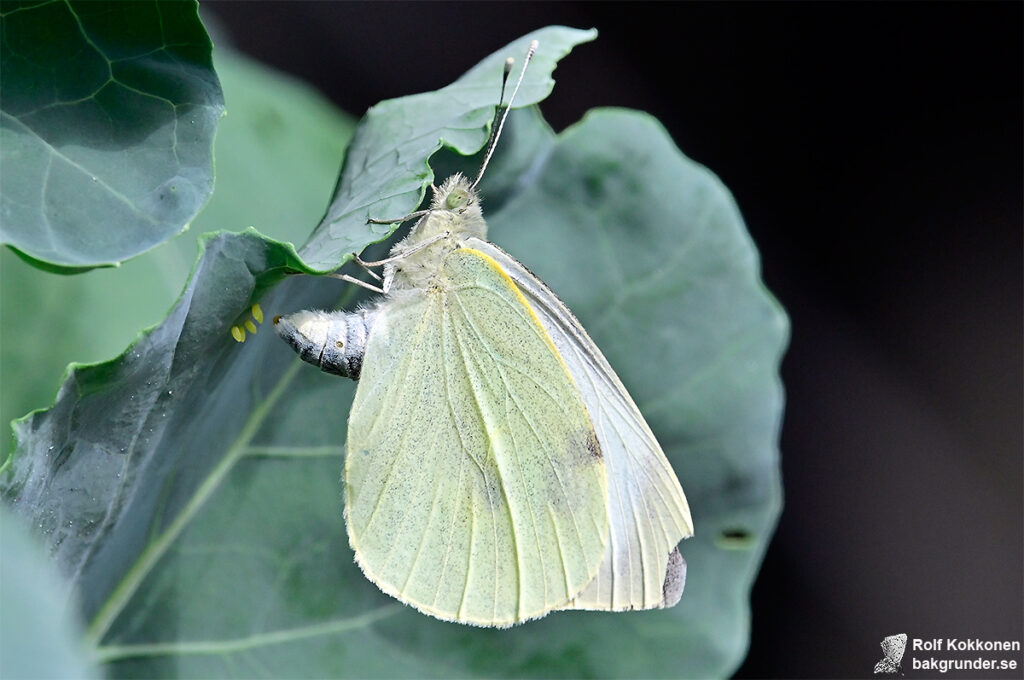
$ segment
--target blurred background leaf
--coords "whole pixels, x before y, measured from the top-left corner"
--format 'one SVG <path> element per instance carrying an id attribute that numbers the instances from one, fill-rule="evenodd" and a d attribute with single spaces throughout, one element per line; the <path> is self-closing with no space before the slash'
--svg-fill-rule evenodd
<path id="1" fill-rule="evenodd" d="M 199 18 L 196 2 L 157 1 L 144 3 L 50 2 L 6 2 L 0 10 L 0 57 L 5 75 L 0 83 L 0 161 L 5 169 L 0 177 L 0 241 L 18 249 L 25 260 L 48 271 L 75 273 L 97 266 L 112 265 L 146 251 L 184 230 L 213 192 L 213 136 L 224 109 L 221 88 L 211 62 L 211 43 Z"/>
<path id="2" fill-rule="evenodd" d="M 0 580 L 0 600 L 3 604 L 3 612 L 0 618 L 0 638 L 3 648 L 0 658 L 0 677 L 27 680 L 52 680 L 56 678 L 75 678 L 90 680 L 101 677 L 82 644 L 82 628 L 74 602 L 67 599 L 60 575 L 37 540 L 5 506 L 0 505 L 0 554 L 3 558 L 3 576 Z"/>
<path id="3" fill-rule="evenodd" d="M 283 271 L 300 267 L 292 248 L 252 233 L 212 236 L 193 276 L 167 319 L 112 362 L 73 368 L 53 408 L 18 423 L 21 443 L 3 494 L 21 514 L 31 517 L 81 596 L 97 651 L 118 678 L 264 675 L 296 677 L 636 676 L 725 675 L 741 661 L 748 635 L 747 594 L 780 507 L 776 438 L 782 406 L 777 367 L 786 336 L 785 316 L 760 283 L 757 257 L 730 195 L 712 174 L 683 156 L 656 122 L 641 113 L 599 110 L 556 139 L 533 110 L 517 113 L 510 140 L 542 152 L 534 159 L 513 152 L 498 160 L 485 190 L 502 198 L 486 205 L 495 240 L 548 280 L 588 327 L 650 420 L 692 501 L 697 536 L 680 547 L 690 564 L 688 590 L 675 609 L 628 614 L 560 613 L 504 632 L 445 624 L 398 605 L 361 576 L 346 545 L 339 482 L 344 424 L 354 385 L 301 364 L 286 346 L 266 331 L 238 346 L 227 333 L 259 298 L 269 315 L 350 300 L 356 289 L 309 277 L 283 279 Z M 466 104 L 451 100 L 444 108 L 454 121 L 468 114 Z M 391 158 L 395 178 L 407 176 L 409 167 Z M 449 153 L 437 162 L 458 165 Z M 477 161 L 462 159 L 471 174 Z"/>

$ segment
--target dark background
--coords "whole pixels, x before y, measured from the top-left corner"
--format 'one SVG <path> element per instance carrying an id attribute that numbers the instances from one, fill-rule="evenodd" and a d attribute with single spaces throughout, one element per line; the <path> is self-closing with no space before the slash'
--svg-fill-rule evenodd
<path id="1" fill-rule="evenodd" d="M 683 152 L 715 171 L 733 191 L 763 257 L 763 278 L 792 316 L 792 342 L 781 371 L 789 396 L 781 444 L 786 506 L 752 596 L 752 640 L 740 677 L 854 677 L 870 675 L 884 635 L 1022 640 L 1022 561 L 1022 201 L 1022 4 L 396 4 L 211 2 L 204 6 L 241 50 L 307 81 L 356 117 L 381 99 L 436 89 L 454 80 L 482 57 L 530 30 L 555 23 L 600 29 L 598 41 L 577 48 L 557 69 L 555 93 L 541 107 L 558 131 L 595 106 L 615 105 L 647 110 L 664 122 Z"/>

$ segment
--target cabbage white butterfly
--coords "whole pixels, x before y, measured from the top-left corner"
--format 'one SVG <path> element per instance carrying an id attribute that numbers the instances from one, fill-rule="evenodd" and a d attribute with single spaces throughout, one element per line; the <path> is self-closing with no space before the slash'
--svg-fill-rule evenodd
<path id="1" fill-rule="evenodd" d="M 436 618 L 475 625 L 505 627 L 561 609 L 626 610 L 672 606 L 679 600 L 685 581 L 685 563 L 675 545 L 694 532 L 683 490 L 648 425 L 605 358 L 570 311 L 551 290 L 518 261 L 488 241 L 477 189 L 537 43 L 532 43 L 508 105 L 501 105 L 512 60 L 507 61 L 488 151 L 475 181 L 456 173 L 435 190 L 430 208 L 403 219 L 420 218 L 387 259 L 363 266 L 384 266 L 380 289 L 347 275 L 335 276 L 384 294 L 376 305 L 353 312 L 302 311 L 274 319 L 275 329 L 305 360 L 328 372 L 360 380 L 349 418 L 345 474 L 345 515 L 350 544 L 365 575 L 385 592 Z"/>

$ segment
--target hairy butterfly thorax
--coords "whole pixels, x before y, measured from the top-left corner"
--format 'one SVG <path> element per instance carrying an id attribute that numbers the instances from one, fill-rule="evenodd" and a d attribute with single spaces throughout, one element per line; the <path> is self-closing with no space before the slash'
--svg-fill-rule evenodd
<path id="1" fill-rule="evenodd" d="M 388 263 L 384 265 L 384 288 L 391 294 L 413 289 L 420 290 L 431 288 L 436 282 L 436 274 L 445 256 L 457 248 L 469 238 L 486 239 L 487 226 L 482 213 L 479 196 L 469 179 L 458 172 L 446 180 L 440 188 L 435 188 L 431 206 L 413 227 L 408 235 L 391 249 Z"/>

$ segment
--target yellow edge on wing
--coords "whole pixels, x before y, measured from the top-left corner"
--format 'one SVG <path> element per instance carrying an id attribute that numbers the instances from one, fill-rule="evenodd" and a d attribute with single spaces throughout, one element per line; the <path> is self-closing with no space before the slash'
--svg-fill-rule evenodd
<path id="1" fill-rule="evenodd" d="M 531 305 L 518 286 L 497 260 L 483 252 L 473 248 L 463 247 L 452 252 L 464 251 L 469 252 L 479 257 L 496 270 L 513 291 L 520 302 L 527 310 L 535 326 L 556 357 L 571 381 L 575 384 L 570 371 L 561 354 L 555 345 L 550 335 Z"/>

